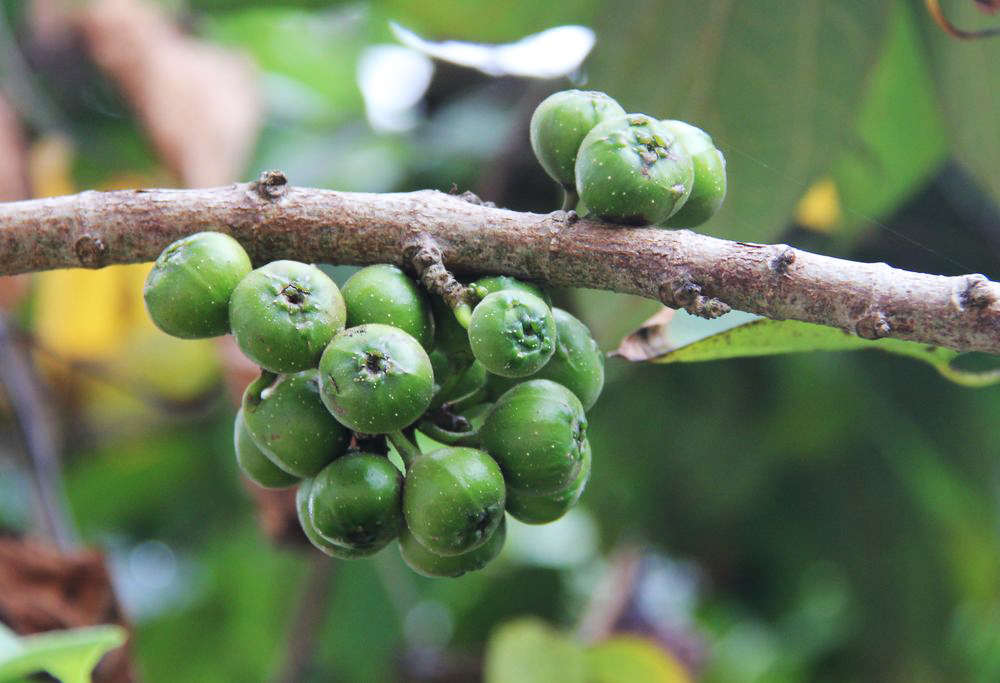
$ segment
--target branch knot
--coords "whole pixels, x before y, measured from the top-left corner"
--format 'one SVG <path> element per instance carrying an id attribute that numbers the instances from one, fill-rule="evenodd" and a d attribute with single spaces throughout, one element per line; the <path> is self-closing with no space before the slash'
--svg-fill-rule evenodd
<path id="1" fill-rule="evenodd" d="M 283 172 L 275 170 L 263 172 L 255 183 L 254 188 L 260 197 L 268 201 L 275 201 L 285 194 L 288 188 L 288 181 Z"/>

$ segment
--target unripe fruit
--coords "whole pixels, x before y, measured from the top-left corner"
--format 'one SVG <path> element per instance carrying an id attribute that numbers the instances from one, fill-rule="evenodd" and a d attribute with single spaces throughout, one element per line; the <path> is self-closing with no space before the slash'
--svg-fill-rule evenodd
<path id="1" fill-rule="evenodd" d="M 577 477 L 583 463 L 587 423 L 581 403 L 571 391 L 549 380 L 532 380 L 515 386 L 500 397 L 490 410 L 479 433 L 482 447 L 499 463 L 508 487 L 525 493 L 544 494 L 565 490 Z"/>
<path id="2" fill-rule="evenodd" d="M 403 478 L 400 472 L 386 457 L 372 454 L 351 454 L 338 459 L 326 466 L 312 481 L 309 503 L 309 511 L 313 526 L 325 539 L 343 547 L 360 551 L 374 551 L 386 545 L 397 536 L 403 526 L 402 497 Z"/>
<path id="3" fill-rule="evenodd" d="M 401 532 L 399 538 L 399 547 L 402 558 L 411 569 L 419 574 L 429 577 L 458 577 L 468 572 L 482 569 L 500 554 L 506 537 L 506 518 L 502 518 L 499 525 L 486 542 L 474 549 L 458 555 L 448 556 L 437 555 L 428 550 L 406 529 Z"/>
<path id="4" fill-rule="evenodd" d="M 503 476 L 496 462 L 482 450 L 460 447 L 446 447 L 418 457 L 409 467 L 404 484 L 404 513 L 407 527 L 419 543 L 434 554 L 452 556 L 468 552 L 484 544 L 503 519 L 505 488 Z"/>
<path id="5" fill-rule="evenodd" d="M 630 114 L 600 124 L 590 131 L 581 145 L 576 164 L 577 191 L 590 212 L 605 221 L 628 225 L 643 225 L 661 223 L 681 207 L 691 193 L 694 175 L 693 163 L 671 132 L 657 120 L 641 114 Z"/>
<path id="6" fill-rule="evenodd" d="M 549 379 L 568 388 L 579 398 L 585 410 L 589 410 L 597 400 L 602 390 L 604 381 L 604 356 L 586 325 L 564 310 L 552 308 L 558 332 L 556 349 L 551 359 L 538 371 L 532 375 L 530 379 Z M 491 374 L 487 381 L 490 398 L 496 399 L 521 380 Z"/>
<path id="7" fill-rule="evenodd" d="M 530 124 L 530 139 L 532 148 L 537 158 L 547 173 L 564 187 L 572 190 L 575 185 L 575 168 L 578 151 L 582 141 L 589 131 L 599 123 L 607 119 L 626 115 L 625 110 L 612 98 L 601 92 L 572 90 L 553 93 L 539 104 L 532 116 Z"/>
<path id="8" fill-rule="evenodd" d="M 473 282 L 470 287 L 476 289 L 480 299 L 485 298 L 488 294 L 503 291 L 527 292 L 536 296 L 544 301 L 551 308 L 551 299 L 547 291 L 535 284 L 504 275 L 483 277 Z"/>
<path id="9" fill-rule="evenodd" d="M 144 298 L 148 312 L 155 325 L 166 333 L 183 338 L 200 338 L 224 335 L 229 332 L 229 304 L 231 295 L 238 284 L 251 270 L 251 262 L 241 245 L 230 236 L 216 232 L 202 232 L 174 241 L 160 254 L 147 277 L 144 288 Z"/>
<path id="10" fill-rule="evenodd" d="M 274 372 L 293 372 L 315 367 L 324 349 L 335 333 L 343 328 L 346 320 L 346 310 L 343 298 L 335 283 L 315 266 L 293 261 L 275 261 L 250 273 L 237 286 L 230 301 L 230 322 L 235 340 L 245 355 L 260 366 Z"/>
<path id="11" fill-rule="evenodd" d="M 313 480 L 305 479 L 300 484 L 296 492 L 296 509 L 299 522 L 304 534 L 315 547 L 329 556 L 340 559 L 358 559 L 374 554 L 379 549 L 364 551 L 351 549 L 332 542 L 320 535 L 314 526 L 309 511 L 309 502 Z"/>
<path id="12" fill-rule="evenodd" d="M 242 403 L 245 424 L 253 440 L 273 463 L 282 469 L 298 477 L 310 477 L 318 473 L 323 467 L 346 451 L 350 438 L 350 432 L 329 414 L 321 401 L 317 370 L 308 370 L 303 372 L 279 376 L 275 378 L 265 375 L 251 383 L 244 392 Z"/>
<path id="13" fill-rule="evenodd" d="M 430 359 L 416 339 L 399 329 L 381 324 L 370 324 L 346 329 L 335 337 L 324 352 L 320 361 L 320 377 L 323 404 L 339 421 L 353 430 L 370 434 L 391 432 L 407 426 L 421 416 L 430 404 L 434 388 L 434 378 Z"/>
<path id="14" fill-rule="evenodd" d="M 674 134 L 692 160 L 694 167 L 694 178 L 692 192 L 682 207 L 663 224 L 674 227 L 695 227 L 707 221 L 718 212 L 725 198 L 727 189 L 726 161 L 722 153 L 715 146 L 710 136 L 702 130 L 683 121 L 665 120 L 660 122 Z"/>
<path id="15" fill-rule="evenodd" d="M 592 457 L 589 442 L 585 440 L 583 446 L 583 460 L 578 474 L 571 484 L 564 489 L 551 494 L 531 494 L 508 488 L 506 506 L 507 512 L 519 521 L 530 524 L 546 524 L 557 520 L 577 504 L 590 478 Z"/>
<path id="16" fill-rule="evenodd" d="M 244 420 L 242 407 L 237 413 L 234 425 L 234 444 L 237 463 L 244 475 L 256 484 L 265 488 L 285 488 L 298 482 L 299 478 L 277 467 L 260 449 L 253 441 Z"/>
<path id="17" fill-rule="evenodd" d="M 341 289 L 347 308 L 347 327 L 373 323 L 386 324 L 402 330 L 414 337 L 428 351 L 434 345 L 434 320 L 427 299 L 414 282 L 394 265 L 380 264 L 364 268 L 350 277 Z"/>
<path id="18" fill-rule="evenodd" d="M 469 338 L 473 353 L 489 372 L 508 377 L 523 377 L 536 372 L 550 359 L 554 351 L 557 337 L 555 320 L 549 307 L 538 296 L 522 291 L 504 290 L 487 295 L 474 309 L 469 329 Z"/>

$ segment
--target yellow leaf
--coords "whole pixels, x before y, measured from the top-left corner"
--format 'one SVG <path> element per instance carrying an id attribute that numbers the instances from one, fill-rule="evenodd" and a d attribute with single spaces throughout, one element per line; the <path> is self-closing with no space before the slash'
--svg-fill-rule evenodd
<path id="1" fill-rule="evenodd" d="M 592 683 L 692 683 L 692 679 L 686 668 L 668 651 L 654 642 L 638 636 L 630 635 L 618 635 L 591 647 L 587 654 Z"/>

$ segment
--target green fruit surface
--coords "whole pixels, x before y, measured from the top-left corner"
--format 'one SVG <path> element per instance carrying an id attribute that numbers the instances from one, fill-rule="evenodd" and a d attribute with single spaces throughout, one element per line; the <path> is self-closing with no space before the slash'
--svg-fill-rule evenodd
<path id="1" fill-rule="evenodd" d="M 516 385 L 498 399 L 488 414 L 479 433 L 482 447 L 499 463 L 508 487 L 525 493 L 546 494 L 564 490 L 578 477 L 584 458 L 587 424 L 582 404 L 573 393 L 561 385 L 543 379 L 529 381 Z"/>
<path id="2" fill-rule="evenodd" d="M 329 556 L 340 559 L 356 559 L 366 557 L 375 553 L 378 549 L 362 551 L 344 547 L 332 542 L 320 535 L 314 526 L 309 511 L 309 503 L 313 479 L 305 479 L 300 484 L 296 492 L 296 509 L 299 522 L 304 534 L 315 547 Z"/>
<path id="3" fill-rule="evenodd" d="M 571 484 L 562 490 L 548 494 L 531 494 L 508 488 L 506 510 L 510 515 L 522 522 L 530 524 L 545 524 L 555 521 L 565 515 L 579 500 L 590 478 L 592 457 L 589 441 L 585 441 L 583 447 L 583 460 L 578 474 Z"/>
<path id="4" fill-rule="evenodd" d="M 417 340 L 402 330 L 382 324 L 370 324 L 346 329 L 335 337 L 324 352 L 320 361 L 320 377 L 323 404 L 339 421 L 353 430 L 370 434 L 391 432 L 409 425 L 422 415 L 430 403 L 434 388 L 434 377 L 430 359 Z"/>
<path id="5" fill-rule="evenodd" d="M 329 414 L 320 397 L 317 370 L 308 370 L 303 372 L 279 376 L 275 378 L 265 375 L 251 383 L 243 393 L 242 408 L 245 424 L 253 440 L 267 457 L 280 468 L 298 477 L 311 477 L 345 452 L 350 440 L 350 432 Z"/>
<path id="6" fill-rule="evenodd" d="M 168 334 L 183 338 L 200 338 L 225 335 L 230 331 L 229 318 L 229 305 L 231 296 L 238 283 L 251 272 L 251 261 L 242 246 L 230 236 L 216 232 L 202 232 L 174 241 L 160 254 L 147 277 L 144 288 L 144 298 L 148 313 L 156 326 Z"/>
<path id="7" fill-rule="evenodd" d="M 419 574 L 429 577 L 454 578 L 469 572 L 482 569 L 499 555 L 506 538 L 506 519 L 501 517 L 501 522 L 485 543 L 470 551 L 458 555 L 443 556 L 433 553 L 420 544 L 410 532 L 404 529 L 399 536 L 399 547 L 402 558 L 411 569 Z"/>
<path id="8" fill-rule="evenodd" d="M 385 324 L 401 329 L 411 335 L 428 351 L 434 346 L 434 320 L 428 300 L 413 281 L 394 265 L 380 264 L 364 268 L 350 277 L 341 289 L 347 308 L 347 327 L 373 323 Z"/>
<path id="9" fill-rule="evenodd" d="M 586 325 L 564 310 L 552 308 L 558 332 L 556 349 L 551 359 L 538 371 L 529 377 L 533 379 L 549 379 L 566 387 L 579 398 L 585 410 L 590 410 L 600 395 L 604 382 L 604 356 Z M 490 375 L 487 381 L 489 396 L 494 400 L 522 380 Z"/>
<path id="10" fill-rule="evenodd" d="M 295 484 L 299 478 L 281 469 L 270 460 L 267 456 L 254 442 L 245 424 L 242 408 L 237 413 L 234 424 L 234 444 L 237 463 L 243 474 L 256 484 L 265 488 L 284 488 Z"/>
<path id="11" fill-rule="evenodd" d="M 403 478 L 399 470 L 384 456 L 360 453 L 345 456 L 332 462 L 313 478 L 308 506 L 313 526 L 325 539 L 341 546 L 360 551 L 376 550 L 386 545 L 397 536 L 403 526 L 402 497 Z"/>
<path id="12" fill-rule="evenodd" d="M 446 447 L 421 456 L 410 465 L 404 484 L 404 513 L 408 529 L 424 548 L 437 555 L 452 556 L 468 552 L 484 544 L 503 519 L 505 488 L 503 476 L 497 464 L 487 453 L 476 449 L 460 447 Z"/>
<path id="13" fill-rule="evenodd" d="M 489 294 L 501 291 L 527 292 L 543 300 L 551 308 L 551 298 L 547 291 L 535 284 L 504 275 L 483 277 L 473 282 L 470 286 L 475 288 L 481 299 Z"/>
<path id="14" fill-rule="evenodd" d="M 723 204 L 727 190 L 726 159 L 714 144 L 711 137 L 701 129 L 682 121 L 672 120 L 665 120 L 660 122 L 674 134 L 692 160 L 694 168 L 694 178 L 692 192 L 682 207 L 667 220 L 664 224 L 673 227 L 693 227 L 703 224 L 715 215 Z"/>
<path id="15" fill-rule="evenodd" d="M 275 261 L 248 274 L 236 288 L 230 301 L 230 322 L 234 338 L 245 355 L 258 365 L 274 372 L 293 372 L 316 367 L 323 351 L 336 332 L 344 328 L 347 309 L 338 287 L 326 274 L 314 266 L 292 261 Z"/>
<path id="16" fill-rule="evenodd" d="M 641 114 L 631 114 L 603 122 L 589 132 L 580 147 L 576 167 L 577 192 L 591 213 L 608 222 L 627 225 L 644 225 L 661 223 L 681 207 L 691 193 L 694 176 L 694 164 L 673 133 L 657 120 Z"/>
<path id="17" fill-rule="evenodd" d="M 551 311 L 543 300 L 532 294 L 522 291 L 503 290 L 488 295 L 473 310 L 469 331 L 470 344 L 474 355 L 489 372 L 507 377 L 523 377 L 536 372 L 549 361 L 555 349 L 557 338 L 556 323 Z"/>
<path id="18" fill-rule="evenodd" d="M 599 123 L 605 120 L 626 115 L 625 110 L 614 100 L 603 92 L 567 90 L 552 94 L 540 103 L 533 114 L 530 123 L 530 142 L 537 159 L 549 175 L 566 188 L 573 189 L 575 185 L 575 168 L 578 150 L 586 134 Z"/>

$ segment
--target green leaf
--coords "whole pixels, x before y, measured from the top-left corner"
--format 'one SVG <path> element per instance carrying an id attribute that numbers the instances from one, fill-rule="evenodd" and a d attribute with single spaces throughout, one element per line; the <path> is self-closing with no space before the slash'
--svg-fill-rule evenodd
<path id="1" fill-rule="evenodd" d="M 587 682 L 585 655 L 582 646 L 569 637 L 552 629 L 538 619 L 522 619 L 505 624 L 497 629 L 489 642 L 485 656 L 484 683 L 583 683 Z"/>
<path id="2" fill-rule="evenodd" d="M 928 363 L 947 379 L 964 386 L 983 387 L 1000 383 L 1000 369 L 978 372 L 956 368 L 952 362 L 962 354 L 955 351 L 897 339 L 866 340 L 836 328 L 797 321 L 774 321 L 742 313 L 732 313 L 717 321 L 704 321 L 682 311 L 669 316 L 658 315 L 638 332 L 626 338 L 615 354 L 637 361 L 645 360 L 657 363 L 694 362 L 816 351 L 878 350 L 910 357 Z"/>
<path id="3" fill-rule="evenodd" d="M 8 629 L 0 630 L 0 682 L 12 681 L 43 670 L 64 683 L 90 683 L 92 670 L 107 652 L 123 644 L 127 634 L 123 628 L 113 624 L 51 632 L 14 639 Z"/>
<path id="4" fill-rule="evenodd" d="M 923 184 L 947 157 L 948 151 L 944 126 L 918 24 L 909 8 L 898 1 L 893 12 L 890 32 L 857 117 L 856 138 L 833 167 L 833 173 L 846 213 L 841 227 L 836 236 L 842 240 L 856 237 L 860 231 L 893 210 Z"/>
<path id="5" fill-rule="evenodd" d="M 691 683 L 692 679 L 690 675 L 681 663 L 667 651 L 653 642 L 636 636 L 623 635 L 611 638 L 590 648 L 587 654 L 587 661 L 590 674 L 589 683 Z"/>
<path id="6" fill-rule="evenodd" d="M 616 4 L 599 24 L 600 32 L 590 63 L 588 87 L 607 90 L 629 111 L 641 111 L 662 118 L 681 118 L 705 129 L 728 158 L 729 195 L 719 215 L 706 225 L 705 232 L 752 241 L 774 241 L 786 228 L 798 200 L 815 179 L 825 174 L 853 135 L 853 124 L 886 31 L 889 2 L 882 0 L 820 0 L 735 2 L 731 0 L 707 0 L 703 2 L 649 0 L 633 2 L 627 11 Z"/>
<path id="7" fill-rule="evenodd" d="M 924 32 L 937 85 L 939 103 L 943 110 L 954 152 L 958 159 L 992 195 L 994 201 L 1000 201 L 1000 98 L 1000 69 L 995 68 L 1000 61 L 1000 42 L 997 38 L 963 41 L 950 37 L 931 21 L 926 12 L 921 12 Z M 974 2 L 952 2 L 942 3 L 950 20 L 963 29 L 974 30 L 997 25 L 997 19 L 977 10 Z"/>

